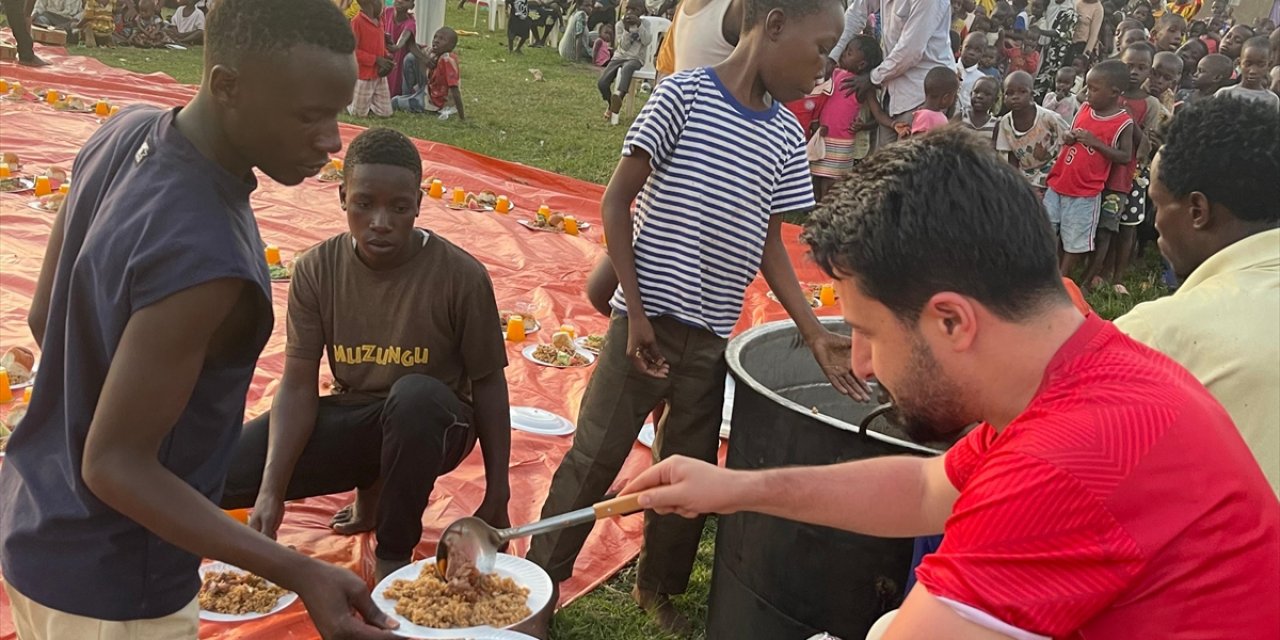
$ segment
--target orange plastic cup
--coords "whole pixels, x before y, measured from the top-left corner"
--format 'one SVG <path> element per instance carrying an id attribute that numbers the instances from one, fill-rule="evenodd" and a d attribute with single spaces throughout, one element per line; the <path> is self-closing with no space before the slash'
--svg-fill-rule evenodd
<path id="1" fill-rule="evenodd" d="M 576 219 L 572 216 L 565 216 L 563 220 L 565 231 L 566 234 L 574 236 L 579 235 L 579 228 Z"/>
<path id="2" fill-rule="evenodd" d="M 53 191 L 49 176 L 43 175 L 36 178 L 34 189 L 36 197 L 39 197 L 51 194 Z"/>
<path id="3" fill-rule="evenodd" d="M 104 100 L 99 99 L 95 104 L 95 114 L 100 117 L 104 117 L 110 114 L 111 106 Z"/>
<path id="4" fill-rule="evenodd" d="M 12 176 L 10 165 L 7 163 L 0 163 L 0 179 L 9 178 Z"/>
<path id="5" fill-rule="evenodd" d="M 53 89 L 48 89 L 45 96 L 45 99 L 48 104 L 53 104 L 59 101 L 60 95 L 58 91 Z"/>
<path id="6" fill-rule="evenodd" d="M 506 214 L 511 210 L 510 202 L 507 196 L 499 196 L 495 204 L 495 212 Z"/>
<path id="7" fill-rule="evenodd" d="M 506 340 L 513 342 L 523 342 L 526 338 L 525 326 L 523 317 L 518 315 L 513 315 L 509 317 L 506 329 Z"/>
<path id="8" fill-rule="evenodd" d="M 243 508 L 241 509 L 225 510 L 224 512 L 230 517 L 243 524 L 247 524 L 249 520 L 251 509 L 247 508 Z"/>
<path id="9" fill-rule="evenodd" d="M 561 325 L 558 331 L 561 332 L 568 333 L 571 338 L 577 338 L 577 332 L 576 327 L 572 324 L 566 323 Z"/>
<path id="10" fill-rule="evenodd" d="M 466 193 L 464 189 L 460 187 L 454 187 L 452 197 L 452 202 L 459 205 L 464 204 L 466 200 Z"/>
<path id="11" fill-rule="evenodd" d="M 0 79 L 0 94 L 6 94 L 10 91 L 10 87 L 8 82 L 4 79 Z"/>
<path id="12" fill-rule="evenodd" d="M 23 390 L 23 401 L 28 404 L 30 404 L 33 393 L 33 387 L 29 386 Z"/>
<path id="13" fill-rule="evenodd" d="M 281 263 L 281 259 L 280 250 L 278 246 L 271 245 L 266 247 L 264 251 L 266 261 L 268 265 L 277 265 Z"/>
<path id="14" fill-rule="evenodd" d="M 443 197 L 443 185 L 441 180 L 437 179 L 432 181 L 431 185 L 429 189 L 428 195 L 433 198 L 439 199 Z"/>
<path id="15" fill-rule="evenodd" d="M 69 193 L 69 183 L 65 182 L 60 184 L 58 189 L 58 193 L 65 196 Z"/>
<path id="16" fill-rule="evenodd" d="M 825 284 L 821 286 L 819 298 L 822 307 L 835 306 L 835 294 L 833 284 Z"/>
<path id="17" fill-rule="evenodd" d="M 4 368 L 0 368 L 0 404 L 6 404 L 12 401 L 13 398 L 8 371 Z"/>
<path id="18" fill-rule="evenodd" d="M 114 116 L 119 110 L 119 106 L 113 105 L 112 105 L 109 112 L 109 116 Z"/>

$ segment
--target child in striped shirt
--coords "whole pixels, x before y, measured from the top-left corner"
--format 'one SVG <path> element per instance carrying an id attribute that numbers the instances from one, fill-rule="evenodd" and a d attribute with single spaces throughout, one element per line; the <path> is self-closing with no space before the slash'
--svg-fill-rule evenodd
<path id="1" fill-rule="evenodd" d="M 611 302 L 614 314 L 580 410 L 574 445 L 555 474 L 542 514 L 561 514 L 599 501 L 613 483 L 651 409 L 664 399 L 669 407 L 660 423 L 654 453 L 659 458 L 682 455 L 715 461 L 727 366 L 724 356 L 728 338 L 741 316 L 745 291 L 761 270 L 834 385 L 843 392 L 865 399 L 865 392 L 850 370 L 850 341 L 828 331 L 817 319 L 799 286 L 781 238 L 783 213 L 805 211 L 815 206 L 803 134 L 794 115 L 780 105 L 807 95 L 824 72 L 825 56 L 841 35 L 843 7 L 839 0 L 747 0 L 743 34 L 733 54 L 719 65 L 680 72 L 659 83 L 627 134 L 621 159 L 604 196 L 602 209 L 611 260 L 620 282 Z M 685 636 L 689 624 L 673 609 L 668 596 L 685 591 L 704 521 L 645 514 L 645 550 L 640 559 L 634 599 L 669 632 Z M 568 579 L 591 525 L 534 537 L 528 558 L 544 567 L 556 583 Z"/>

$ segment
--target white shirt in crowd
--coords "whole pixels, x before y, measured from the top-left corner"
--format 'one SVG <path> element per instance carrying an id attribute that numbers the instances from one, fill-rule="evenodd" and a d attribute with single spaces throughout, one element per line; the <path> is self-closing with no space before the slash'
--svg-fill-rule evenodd
<path id="1" fill-rule="evenodd" d="M 868 13 L 865 0 L 851 0 L 845 13 L 844 26 L 841 37 L 829 54 L 830 59 L 838 63 L 842 54 L 850 41 L 857 35 L 862 33 L 868 21 Z"/>
<path id="2" fill-rule="evenodd" d="M 923 86 L 925 77 L 930 69 L 939 66 L 951 67 L 956 63 L 950 45 L 951 10 L 949 0 L 885 0 L 882 4 L 883 44 L 886 54 L 884 61 L 871 72 L 870 78 L 873 83 L 884 88 L 889 94 L 889 115 L 896 116 L 917 108 L 923 104 L 925 98 Z"/>
<path id="3" fill-rule="evenodd" d="M 33 9 L 33 14 L 45 13 L 49 13 L 72 19 L 77 21 L 83 18 L 84 8 L 83 0 L 36 0 Z"/>
<path id="4" fill-rule="evenodd" d="M 671 28 L 674 39 L 674 72 L 679 72 L 694 68 L 717 65 L 729 57 L 735 47 L 723 37 L 723 20 L 733 0 L 712 0 L 694 14 L 687 13 L 683 2 L 681 3 L 678 16 Z"/>
<path id="5" fill-rule="evenodd" d="M 171 22 L 178 32 L 184 34 L 199 31 L 203 31 L 205 27 L 205 14 L 201 10 L 193 8 L 190 15 L 184 15 L 186 11 L 186 6 L 180 8 L 172 15 Z"/>

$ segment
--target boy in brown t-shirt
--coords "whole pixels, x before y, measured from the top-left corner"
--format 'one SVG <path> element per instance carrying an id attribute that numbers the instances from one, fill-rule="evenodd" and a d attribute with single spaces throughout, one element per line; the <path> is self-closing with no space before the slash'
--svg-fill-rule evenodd
<path id="1" fill-rule="evenodd" d="M 296 260 L 290 289 L 285 370 L 271 412 L 245 425 L 226 486 L 223 508 L 255 507 L 249 525 L 273 537 L 283 517 L 283 501 L 358 489 L 356 500 L 333 516 L 331 527 L 344 535 L 377 529 L 378 579 L 408 562 L 422 534 L 421 518 L 436 479 L 459 465 L 479 439 L 486 469 L 486 495 L 476 515 L 497 527 L 508 526 L 510 432 L 505 368 L 507 361 L 492 284 L 482 263 L 442 237 L 414 226 L 420 204 L 421 158 L 408 138 L 390 129 L 370 129 L 355 139 L 348 150 L 340 196 L 351 229 L 312 248 Z M 321 353 L 326 354 L 334 379 L 334 394 L 321 398 L 316 391 Z"/>

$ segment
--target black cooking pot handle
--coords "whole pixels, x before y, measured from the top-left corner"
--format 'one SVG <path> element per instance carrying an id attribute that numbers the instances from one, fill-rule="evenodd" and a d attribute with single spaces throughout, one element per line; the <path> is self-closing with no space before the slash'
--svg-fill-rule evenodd
<path id="1" fill-rule="evenodd" d="M 866 415 L 860 422 L 858 426 L 858 433 L 866 437 L 870 424 L 877 418 L 885 414 L 894 409 L 893 402 L 887 402 L 879 405 Z"/>

